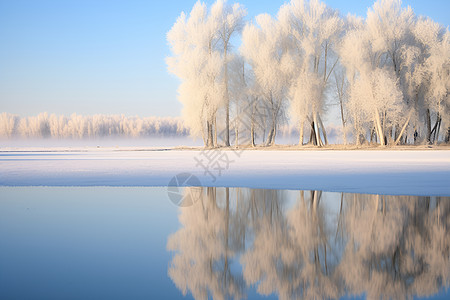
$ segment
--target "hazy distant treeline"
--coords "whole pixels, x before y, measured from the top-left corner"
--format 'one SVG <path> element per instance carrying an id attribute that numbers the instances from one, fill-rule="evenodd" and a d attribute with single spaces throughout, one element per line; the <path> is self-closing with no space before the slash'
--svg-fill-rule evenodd
<path id="1" fill-rule="evenodd" d="M 85 116 L 73 114 L 69 117 L 61 115 L 42 113 L 36 116 L 23 117 L 5 112 L 0 114 L 0 137 L 6 138 L 21 137 L 26 138 L 30 137 L 37 138 L 44 138 L 48 137 L 57 138 L 82 138 L 118 136 L 125 137 L 166 136 L 185 136 L 189 135 L 189 130 L 185 125 L 181 118 L 173 117 L 148 117 L 144 118 L 134 117 L 129 117 L 122 115 L 99 115 Z"/>

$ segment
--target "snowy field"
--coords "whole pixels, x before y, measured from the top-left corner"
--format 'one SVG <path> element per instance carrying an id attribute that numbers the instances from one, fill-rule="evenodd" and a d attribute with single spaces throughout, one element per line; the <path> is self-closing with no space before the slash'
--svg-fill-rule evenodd
<path id="1" fill-rule="evenodd" d="M 104 149 L 91 148 L 67 149 L 40 149 L 36 151 L 24 148 L 19 151 L 6 151 L 4 147 L 0 153 L 0 185 L 5 186 L 166 186 L 173 177 L 181 173 L 188 173 L 196 175 L 203 186 L 242 187 L 281 189 L 311 189 L 328 191 L 404 195 L 450 196 L 450 150 L 389 151 L 356 150 L 348 151 L 269 151 L 247 150 L 242 152 L 226 151 L 217 151 L 205 152 L 197 150 L 179 150 L 168 148 L 141 149 L 120 147 Z"/>

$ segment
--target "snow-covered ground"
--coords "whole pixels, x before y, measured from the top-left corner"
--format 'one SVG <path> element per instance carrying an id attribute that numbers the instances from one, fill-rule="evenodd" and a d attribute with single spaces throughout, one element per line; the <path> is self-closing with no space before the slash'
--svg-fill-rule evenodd
<path id="1" fill-rule="evenodd" d="M 167 149 L 139 151 L 135 149 L 126 148 L 102 149 L 91 148 L 87 151 L 60 151 L 56 152 L 32 151 L 0 151 L 0 185 L 9 186 L 166 186 L 173 177 L 181 173 L 190 173 L 197 176 L 203 186 L 226 186 L 281 189 L 313 189 L 329 191 L 367 193 L 418 195 L 433 195 L 450 196 L 450 150 L 386 151 L 355 150 L 349 151 L 256 151 L 249 150 L 241 152 L 212 150 L 211 152 Z"/>

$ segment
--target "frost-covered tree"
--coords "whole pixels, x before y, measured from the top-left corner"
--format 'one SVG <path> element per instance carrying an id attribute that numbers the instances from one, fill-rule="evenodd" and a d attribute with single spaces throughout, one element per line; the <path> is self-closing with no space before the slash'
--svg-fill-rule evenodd
<path id="1" fill-rule="evenodd" d="M 408 136 L 416 142 L 421 135 L 427 143 L 437 142 L 443 115 L 448 108 L 450 49 L 448 30 L 428 19 L 417 18 L 410 7 L 402 8 L 400 0 L 379 0 L 368 11 L 366 20 L 360 23 L 354 22 L 353 27 L 348 30 L 339 49 L 339 53 L 342 63 L 346 70 L 349 84 L 349 101 L 348 106 L 357 143 L 361 143 L 368 135 L 370 140 L 375 137 L 380 145 L 406 143 Z M 433 127 L 431 119 L 435 119 Z"/>
<path id="2" fill-rule="evenodd" d="M 363 23 L 363 19 L 349 14 L 343 20 L 343 29 L 341 33 L 342 35 L 338 42 L 335 43 L 335 52 L 339 59 L 333 71 L 333 89 L 336 100 L 337 101 L 333 101 L 338 104 L 339 108 L 342 125 L 342 135 L 344 144 L 347 144 L 347 135 L 350 129 L 349 122 L 348 100 L 349 96 L 349 79 L 346 73 L 346 69 L 343 64 L 340 58 L 343 40 L 342 38 L 347 32 L 351 32 L 353 30 L 361 28 Z"/>
<path id="3" fill-rule="evenodd" d="M 347 72 L 347 77 L 349 81 L 349 107 L 355 131 L 356 142 L 361 144 L 368 131 L 371 140 L 374 134 L 381 145 L 397 142 L 405 129 L 410 117 L 408 105 L 408 99 L 403 92 L 403 72 L 405 68 L 405 60 L 402 54 L 404 50 L 411 42 L 410 28 L 414 20 L 414 16 L 410 8 L 402 9 L 400 1 L 390 0 L 383 0 L 375 3 L 372 9 L 368 11 L 367 20 L 361 24 L 357 24 L 348 32 L 343 40 L 339 53 Z"/>
<path id="4" fill-rule="evenodd" d="M 252 68 L 241 55 L 235 55 L 230 63 L 230 99 L 233 104 L 234 118 L 233 126 L 235 127 L 235 145 L 242 144 L 256 147 L 257 139 L 261 139 L 264 144 L 266 127 L 267 123 L 268 109 L 263 100 L 260 87 L 256 79 Z"/>
<path id="5" fill-rule="evenodd" d="M 413 33 L 418 45 L 415 58 L 419 61 L 416 72 L 412 74 L 411 79 L 415 84 L 417 98 L 423 97 L 423 102 L 419 103 L 418 107 L 425 111 L 424 118 L 425 118 L 426 130 L 425 136 L 428 143 L 437 142 L 439 137 L 439 132 L 442 122 L 445 128 L 450 126 L 450 98 L 449 94 L 450 88 L 450 32 L 437 23 L 428 18 L 421 18 L 416 23 L 413 29 Z M 435 114 L 435 121 L 433 127 L 431 117 Z"/>
<path id="6" fill-rule="evenodd" d="M 373 63 L 380 67 L 386 66 L 392 69 L 398 77 L 400 76 L 403 58 L 401 54 L 404 47 L 411 43 L 411 36 L 410 32 L 415 20 L 415 15 L 410 7 L 402 8 L 401 4 L 401 0 L 379 0 L 373 4 L 372 8 L 368 10 L 367 15 L 366 23 L 368 34 L 371 40 L 371 47 L 374 54 L 375 54 Z"/>
<path id="7" fill-rule="evenodd" d="M 359 118 L 363 120 L 370 120 L 374 126 L 379 141 L 381 145 L 387 144 L 386 135 L 386 130 L 394 125 L 397 120 L 402 119 L 405 109 L 402 94 L 393 75 L 381 69 L 376 69 L 368 74 L 360 75 L 360 78 L 352 85 L 350 97 L 350 106 L 355 112 L 359 114 Z"/>
<path id="8" fill-rule="evenodd" d="M 300 123 L 300 139 L 299 144 L 303 144 L 303 127 L 306 120 L 311 126 L 311 133 L 310 142 L 320 146 L 327 143 L 326 131 L 321 118 L 321 114 L 324 110 L 327 82 L 337 62 L 337 57 L 334 53 L 334 47 L 341 33 L 343 23 L 337 12 L 318 0 L 293 0 L 281 8 L 279 14 L 280 23 L 287 35 L 291 49 L 290 54 L 295 65 L 291 70 L 293 79 L 290 91 L 291 113 Z M 324 142 L 319 132 L 322 131 Z"/>
<path id="9" fill-rule="evenodd" d="M 235 147 L 239 147 L 239 138 L 247 145 L 250 140 L 251 133 L 247 134 L 247 131 L 251 130 L 251 112 L 249 113 L 249 107 L 251 104 L 252 98 L 251 89 L 253 80 L 250 68 L 246 63 L 243 57 L 239 55 L 234 55 L 230 60 L 229 66 L 230 72 L 229 92 L 232 115 L 234 115 L 233 122 L 230 126 L 234 127 Z"/>
<path id="10" fill-rule="evenodd" d="M 449 87 L 450 83 L 450 35 L 448 30 L 429 19 L 416 16 L 410 7 L 402 7 L 401 0 L 379 0 L 368 10 L 366 19 L 349 16 L 342 19 L 337 12 L 318 0 L 292 0 L 281 7 L 276 18 L 263 14 L 256 17 L 254 23 L 249 23 L 244 27 L 240 51 L 244 59 L 236 70 L 229 70 L 234 56 L 230 54 L 232 36 L 241 30 L 246 12 L 239 4 L 229 5 L 225 0 L 219 0 L 209 9 L 198 1 L 189 15 L 182 14 L 167 35 L 174 56 L 167 59 L 170 71 L 180 78 L 179 99 L 184 105 L 183 114 L 193 135 L 202 135 L 206 146 L 211 147 L 216 145 L 218 127 L 223 129 L 225 145 L 230 145 L 230 113 L 234 118 L 232 124 L 236 141 L 242 128 L 241 105 L 249 101 L 254 104 L 250 111 L 251 143 L 254 147 L 258 134 L 266 145 L 272 145 L 289 100 L 291 117 L 299 126 L 299 144 L 303 144 L 305 125 L 310 129 L 309 142 L 319 146 L 327 145 L 327 135 L 322 119 L 327 110 L 327 100 L 334 94 L 339 105 L 345 142 L 347 128 L 352 128 L 356 144 L 368 141 L 386 145 L 421 141 L 431 143 L 440 141 L 440 127 L 448 128 L 446 140 L 450 139 Z M 334 93 L 330 89 L 330 76 L 334 81 Z"/>
<path id="11" fill-rule="evenodd" d="M 19 116 L 7 113 L 6 114 L 5 112 L 0 114 L 0 137 L 10 138 L 16 134 L 18 125 L 19 125 Z"/>
<path id="12" fill-rule="evenodd" d="M 21 118 L 16 115 L 2 113 L 0 116 L 0 137 L 11 138 L 20 137 L 39 138 L 43 137 L 60 138 L 74 138 L 78 139 L 83 138 L 110 137 L 137 137 L 160 136 L 170 137 L 177 136 L 185 136 L 189 134 L 189 130 L 186 126 L 181 118 L 171 118 L 149 117 L 145 118 L 133 117 L 129 117 L 122 115 L 101 115 L 85 116 L 73 114 L 69 117 L 61 115 L 42 113 L 37 116 L 25 117 Z"/>
<path id="13" fill-rule="evenodd" d="M 21 118 L 19 122 L 19 127 L 18 131 L 22 137 L 34 137 L 45 138 L 50 137 L 51 132 L 50 128 L 49 119 L 48 113 L 45 112 L 38 115 L 25 118 Z"/>
<path id="14" fill-rule="evenodd" d="M 266 14 L 256 16 L 256 24 L 247 24 L 244 28 L 242 35 L 242 44 L 240 50 L 242 54 L 252 67 L 259 90 L 261 96 L 267 109 L 269 126 L 269 131 L 265 145 L 274 145 L 278 124 L 283 115 L 286 102 L 289 80 L 290 71 L 293 66 L 291 56 L 287 54 L 289 50 L 287 46 L 287 40 L 279 21 Z"/>
<path id="15" fill-rule="evenodd" d="M 406 105 L 410 106 L 412 102 L 407 93 L 408 88 L 405 81 L 405 70 L 410 67 L 411 61 L 406 60 L 404 54 L 410 47 L 414 47 L 414 43 L 411 32 L 416 18 L 410 7 L 402 8 L 400 0 L 381 0 L 374 3 L 373 8 L 368 10 L 366 24 L 372 44 L 372 51 L 376 54 L 376 59 L 380 60 L 375 62 L 378 67 L 387 69 L 394 74 L 397 79 L 397 83 L 402 93 L 403 99 Z M 406 121 L 401 119 L 395 121 L 390 129 L 390 133 L 386 135 L 386 139 L 397 141 L 401 136 L 409 121 L 410 115 Z M 405 110 L 406 115 L 412 113 L 411 108 L 409 113 Z"/>
<path id="16" fill-rule="evenodd" d="M 219 25 L 216 18 L 209 13 L 205 4 L 197 2 L 188 16 L 182 13 L 166 36 L 174 56 L 167 58 L 168 70 L 180 78 L 182 82 L 178 91 L 179 100 L 183 103 L 183 115 L 194 136 L 202 135 L 206 147 L 215 147 L 214 133 L 217 129 L 216 114 L 223 98 L 224 89 L 223 82 L 220 77 L 222 69 L 222 59 L 221 54 L 217 49 Z"/>
<path id="17" fill-rule="evenodd" d="M 348 82 L 344 72 L 342 69 L 338 71 L 333 71 L 333 77 L 335 85 L 334 86 L 335 96 L 337 97 L 342 125 L 342 129 L 343 143 L 347 145 L 347 126 L 346 128 L 347 120 L 347 112 L 346 108 L 348 99 Z"/>
<path id="18" fill-rule="evenodd" d="M 304 124 L 306 120 L 311 126 L 310 142 L 316 145 L 323 145 L 319 129 L 323 128 L 324 137 L 326 137 L 326 133 L 318 111 L 323 110 L 325 86 L 323 81 L 316 74 L 301 70 L 296 77 L 295 82 L 290 92 L 290 98 L 292 99 L 291 106 L 291 112 L 298 119 L 300 136 L 299 141 L 299 145 L 303 145 L 304 135 Z"/>
<path id="19" fill-rule="evenodd" d="M 231 49 L 231 39 L 235 34 L 240 33 L 244 25 L 244 19 L 247 13 L 245 9 L 238 3 L 231 5 L 225 0 L 218 0 L 211 6 L 211 14 L 218 24 L 218 31 L 217 33 L 221 44 L 223 60 L 223 81 L 224 91 L 223 95 L 224 97 L 223 102 L 226 117 L 225 120 L 224 138 L 225 146 L 230 146 L 230 109 L 229 80 L 228 71 L 229 53 Z"/>
<path id="20" fill-rule="evenodd" d="M 193 135 L 201 135 L 207 147 L 217 146 L 217 132 L 218 128 L 217 117 L 218 109 L 225 107 L 225 145 L 229 146 L 229 86 L 228 69 L 229 53 L 231 49 L 231 37 L 241 30 L 246 11 L 240 4 L 229 5 L 225 0 L 219 0 L 214 3 L 209 11 L 206 4 L 199 2 L 195 4 L 189 15 L 182 13 L 167 35 L 167 39 L 171 47 L 172 55 L 167 60 L 169 71 L 181 79 L 181 84 L 178 91 L 179 100 L 183 103 L 183 115 Z"/>

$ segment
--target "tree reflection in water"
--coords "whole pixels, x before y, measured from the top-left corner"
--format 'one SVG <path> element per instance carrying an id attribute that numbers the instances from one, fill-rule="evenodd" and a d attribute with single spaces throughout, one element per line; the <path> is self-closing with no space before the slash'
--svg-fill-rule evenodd
<path id="1" fill-rule="evenodd" d="M 318 191 L 298 191 L 295 202 L 290 201 L 293 191 L 261 190 L 242 188 L 208 188 L 186 188 L 185 192 L 190 193 L 190 189 L 203 189 L 200 198 L 192 207 L 180 208 L 179 220 L 182 227 L 168 238 L 167 249 L 173 253 L 168 272 L 170 277 L 183 294 L 191 293 L 196 299 L 212 298 L 216 299 L 245 298 L 246 290 L 253 285 L 261 296 L 274 294 L 283 299 L 300 298 L 312 299 L 337 298 L 346 295 L 360 295 L 364 293 L 369 298 L 393 298 L 398 299 L 433 295 L 450 285 L 450 197 L 387 196 L 356 194 L 341 194 L 335 200 L 340 202 L 335 210 L 322 200 L 325 195 L 337 195 Z"/>

